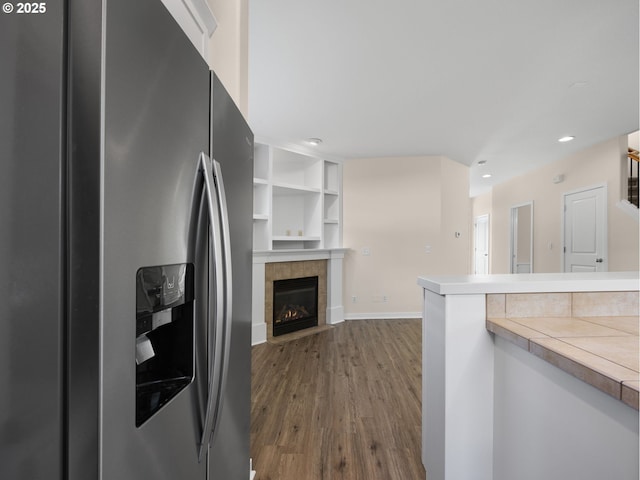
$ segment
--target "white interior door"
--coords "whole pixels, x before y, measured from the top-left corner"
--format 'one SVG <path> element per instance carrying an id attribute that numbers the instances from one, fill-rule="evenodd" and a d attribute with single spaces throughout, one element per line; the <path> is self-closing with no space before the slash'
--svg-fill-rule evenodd
<path id="1" fill-rule="evenodd" d="M 485 214 L 475 218 L 474 225 L 474 274 L 489 274 L 489 215 Z"/>
<path id="2" fill-rule="evenodd" d="M 564 272 L 593 272 L 608 271 L 607 246 L 607 233 L 606 200 L 607 196 L 606 185 L 576 192 L 566 193 L 564 199 Z"/>

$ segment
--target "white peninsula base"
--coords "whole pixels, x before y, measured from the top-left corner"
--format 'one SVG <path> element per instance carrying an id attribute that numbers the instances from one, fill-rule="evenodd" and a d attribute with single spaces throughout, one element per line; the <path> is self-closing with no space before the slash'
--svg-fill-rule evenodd
<path id="1" fill-rule="evenodd" d="M 605 291 L 638 291 L 638 272 L 595 274 L 531 274 L 418 278 L 418 284 L 424 288 L 423 335 L 423 395 L 422 458 L 429 480 L 563 480 L 567 479 L 596 480 L 611 478 L 619 480 L 637 480 L 639 473 L 638 411 L 502 338 L 495 337 L 486 330 L 486 295 L 496 293 L 582 292 Z"/>

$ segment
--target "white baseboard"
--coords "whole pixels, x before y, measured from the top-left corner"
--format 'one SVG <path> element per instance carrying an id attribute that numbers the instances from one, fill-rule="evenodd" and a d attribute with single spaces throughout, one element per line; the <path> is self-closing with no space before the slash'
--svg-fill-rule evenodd
<path id="1" fill-rule="evenodd" d="M 344 311 L 343 306 L 327 308 L 326 313 L 326 323 L 330 325 L 341 323 L 345 320 Z"/>
<path id="2" fill-rule="evenodd" d="M 256 474 L 256 472 L 257 471 L 253 470 L 252 464 L 252 460 L 250 457 L 250 475 L 249 480 L 253 480 Z"/>
<path id="3" fill-rule="evenodd" d="M 418 319 L 422 318 L 422 312 L 377 312 L 375 313 L 359 313 L 345 314 L 345 320 L 355 320 L 378 319 Z"/>
<path id="4" fill-rule="evenodd" d="M 252 347 L 259 344 L 266 343 L 267 333 L 267 327 L 265 322 L 260 324 L 252 324 L 252 337 L 251 341 Z"/>

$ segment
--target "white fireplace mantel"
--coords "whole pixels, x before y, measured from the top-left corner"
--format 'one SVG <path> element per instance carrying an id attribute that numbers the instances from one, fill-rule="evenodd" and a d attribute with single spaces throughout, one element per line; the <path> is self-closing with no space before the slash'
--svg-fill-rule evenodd
<path id="1" fill-rule="evenodd" d="M 252 345 L 263 343 L 267 341 L 267 326 L 265 322 L 265 264 L 269 263 L 317 260 L 327 260 L 327 301 L 326 324 L 336 324 L 344 321 L 344 310 L 342 296 L 343 260 L 347 248 L 332 248 L 334 249 L 278 250 L 254 251 L 253 256 L 252 305 Z"/>

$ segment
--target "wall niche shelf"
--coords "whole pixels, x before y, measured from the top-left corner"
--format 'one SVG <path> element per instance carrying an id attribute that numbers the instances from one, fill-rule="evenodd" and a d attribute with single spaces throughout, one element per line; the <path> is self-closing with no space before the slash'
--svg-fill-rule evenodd
<path id="1" fill-rule="evenodd" d="M 342 164 L 340 160 L 326 159 L 312 153 L 270 145 L 265 142 L 256 141 L 254 155 L 254 196 L 253 221 L 254 229 L 254 251 L 286 249 L 316 249 L 339 248 L 342 244 Z"/>

